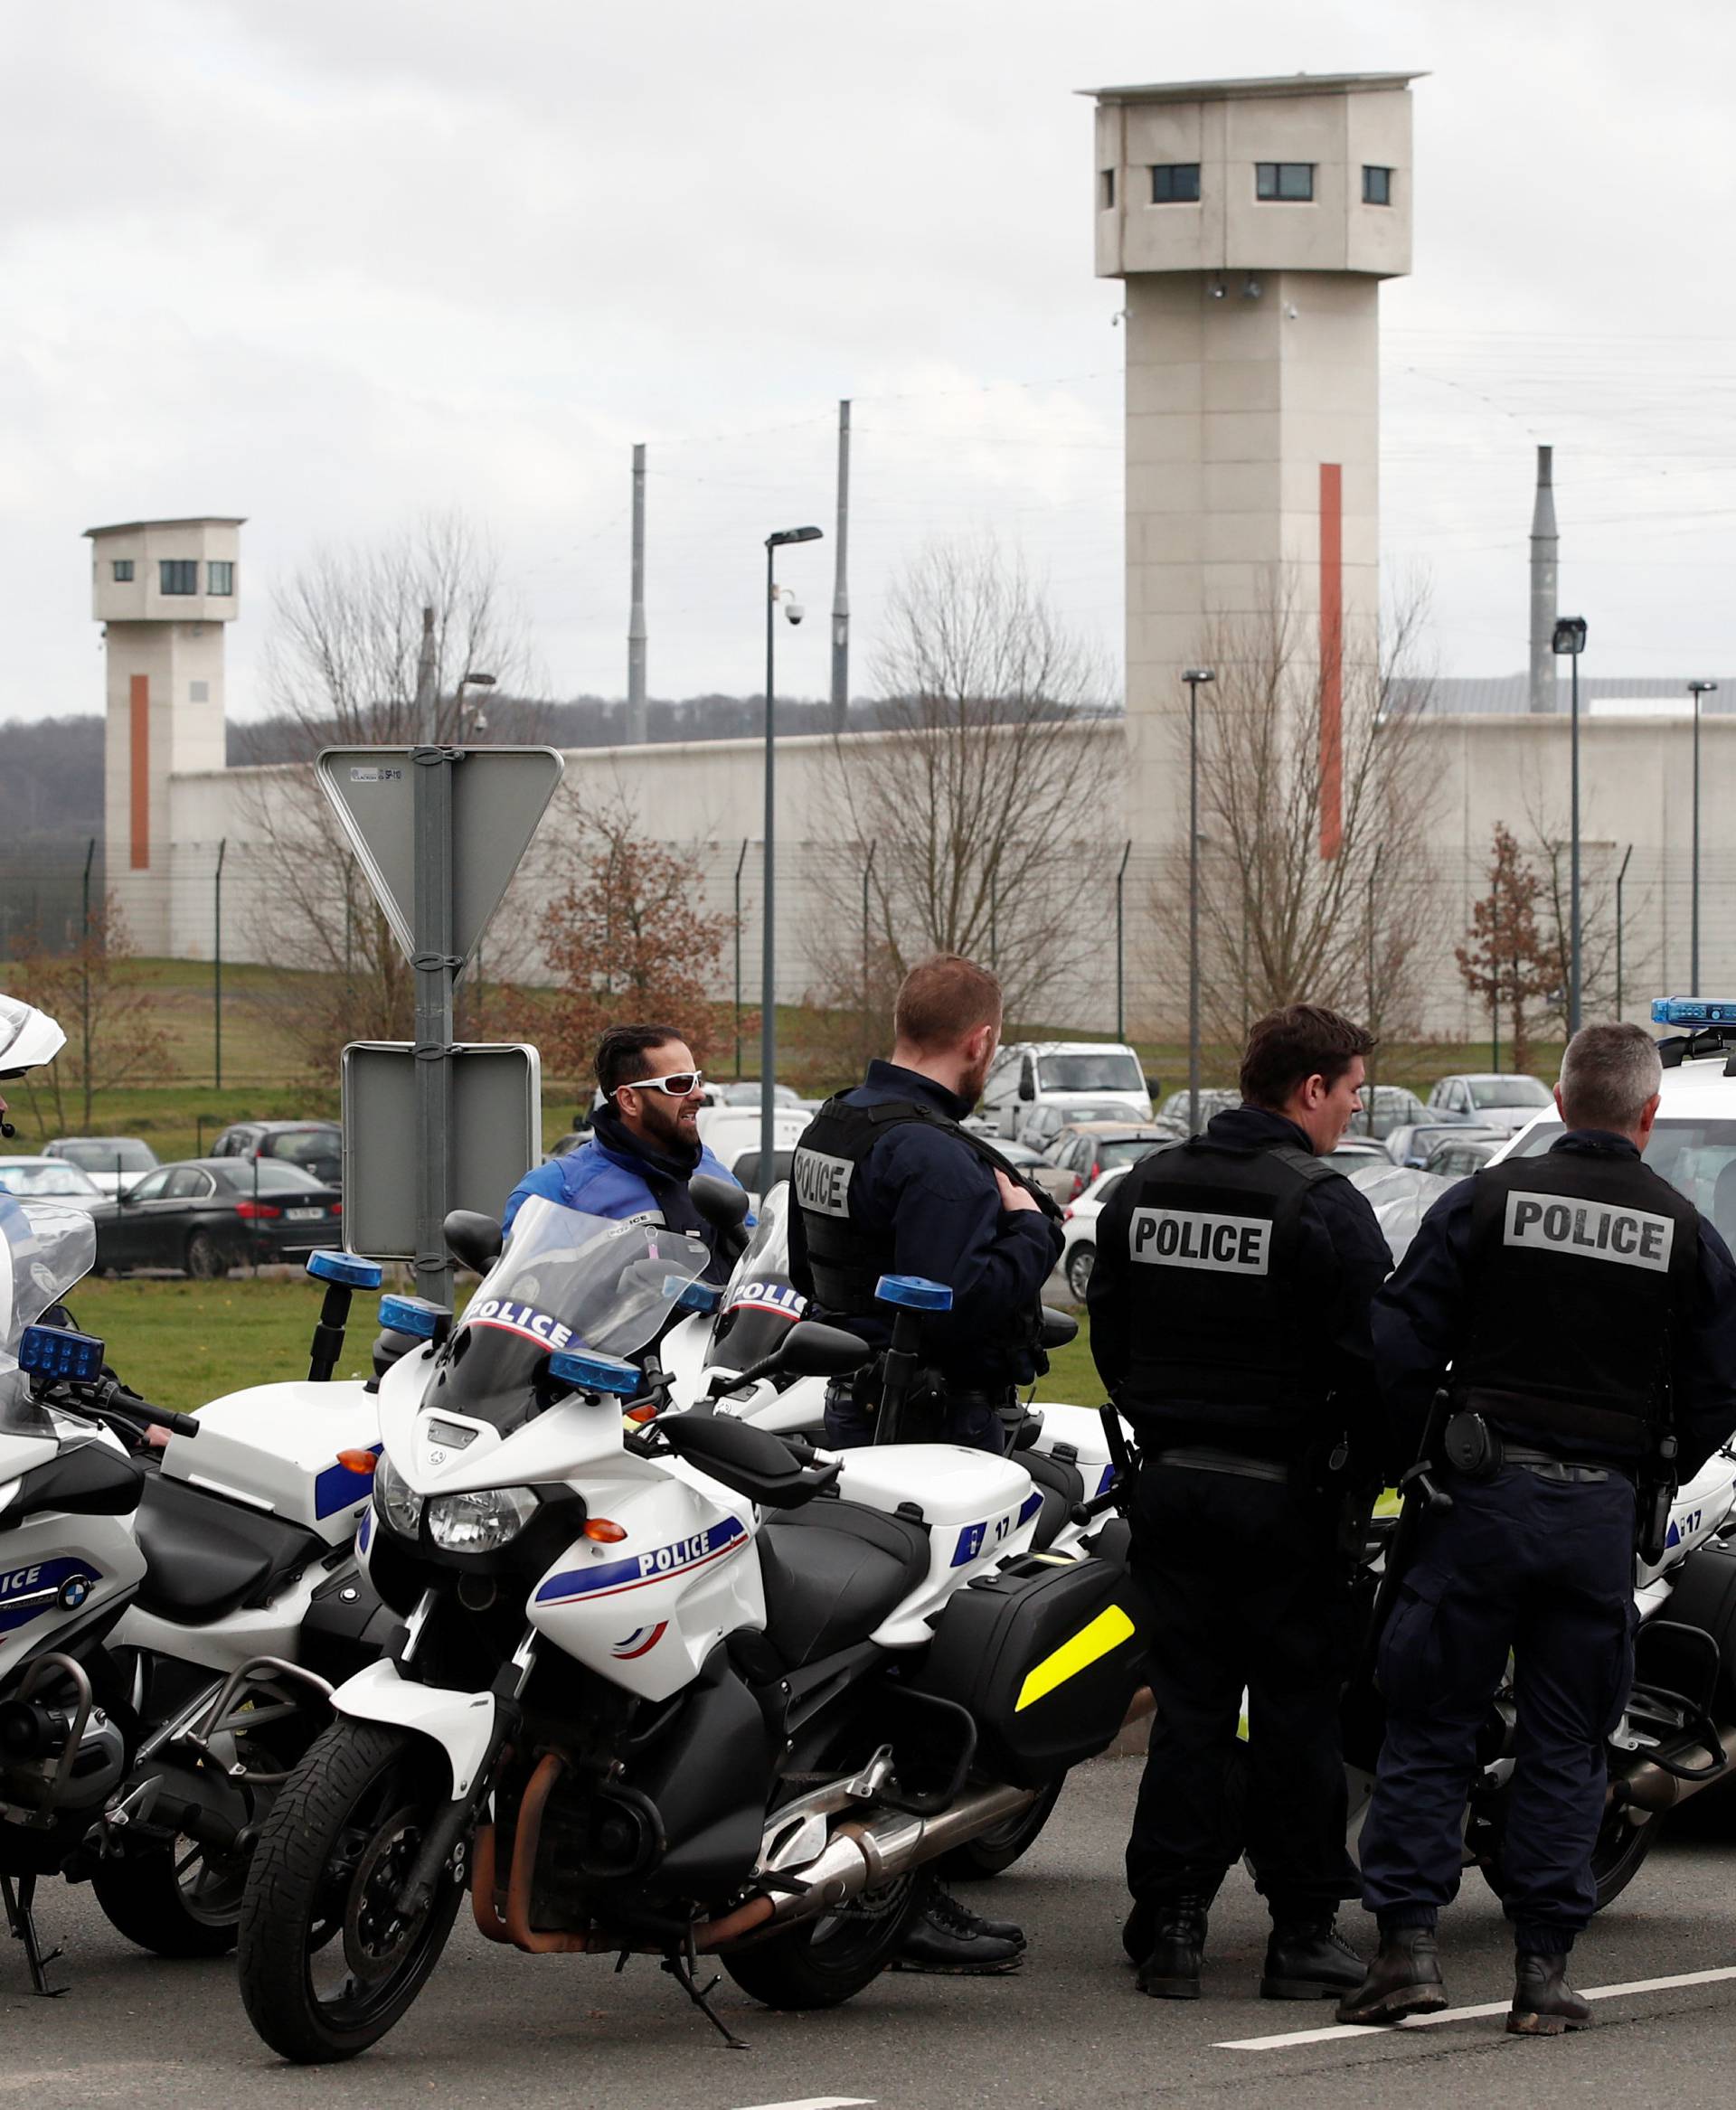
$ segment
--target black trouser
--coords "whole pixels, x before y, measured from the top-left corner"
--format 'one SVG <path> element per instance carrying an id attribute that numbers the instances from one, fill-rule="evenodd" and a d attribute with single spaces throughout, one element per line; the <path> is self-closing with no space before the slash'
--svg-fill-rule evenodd
<path id="1" fill-rule="evenodd" d="M 1463 1812 L 1477 1767 L 1476 1743 L 1512 1653 L 1514 1669 L 1514 1768 L 1502 1842 L 1505 1906 L 1521 1952 L 1563 1954 L 1596 1908 L 1591 1852 L 1602 1821 L 1608 1784 L 1606 1742 L 1625 1705 L 1633 1673 L 1635 1490 L 1624 1476 L 1566 1481 L 1511 1465 L 1487 1484 L 1451 1475 L 1452 1512 L 1427 1516 L 1381 1641 L 1378 1672 L 1387 1704 L 1387 1727 L 1373 1801 L 1361 1836 L 1363 1900 L 1386 1928 L 1431 1925 L 1459 1889 Z"/>
<path id="2" fill-rule="evenodd" d="M 1339 1733 L 1340 1699 L 1348 1651 L 1349 1604 L 1335 1504 L 1277 1483 L 1154 1463 L 1142 1469 L 1134 1498 L 1132 1563 L 1159 1614 L 1148 1668 L 1157 1707 L 1126 1863 L 1130 1891 L 1140 1901 L 1213 1896 L 1228 1867 L 1245 1846 L 1257 1870 L 1256 1882 L 1276 1920 L 1327 1917 L 1357 1887 L 1345 1843 L 1347 1800 Z M 1239 1823 L 1225 1801 L 1244 1689 L 1249 1701 L 1245 1813 Z"/>

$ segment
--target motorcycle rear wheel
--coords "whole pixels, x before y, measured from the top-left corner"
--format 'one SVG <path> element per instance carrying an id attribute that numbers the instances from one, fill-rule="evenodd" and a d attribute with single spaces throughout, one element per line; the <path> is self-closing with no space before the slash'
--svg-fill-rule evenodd
<path id="1" fill-rule="evenodd" d="M 133 1850 L 101 1861 L 92 1875 L 92 1887 L 98 1904 L 111 1925 L 130 1942 L 166 1958 L 210 1957 L 227 1954 L 236 1944 L 246 1872 L 244 1861 L 209 1854 L 190 1840 L 180 1839 L 147 1851 Z"/>
<path id="2" fill-rule="evenodd" d="M 769 2008 L 783 2010 L 810 2010 L 839 2006 L 862 1991 L 891 1964 L 904 1936 L 919 1897 L 919 1878 L 913 1874 L 898 1878 L 876 1890 L 864 1893 L 840 1910 L 718 1958 L 741 1990 Z"/>
<path id="3" fill-rule="evenodd" d="M 255 1851 L 241 1911 L 237 1974 L 249 2019 L 268 2045 L 293 2062 L 316 2065 L 354 2057 L 384 2036 L 410 2007 L 443 1951 L 466 1885 L 461 1853 L 442 1870 L 427 1909 L 408 1924 L 398 1915 L 394 1897 L 413 1862 L 426 1828 L 448 1798 L 444 1762 L 425 1740 L 398 1730 L 340 1718 L 312 1744 L 275 1799 Z"/>
<path id="4" fill-rule="evenodd" d="M 1621 1810 L 1607 1814 L 1593 1849 L 1592 1871 L 1596 1884 L 1596 1911 L 1602 1912 L 1627 1889 L 1662 1834 L 1665 1819 L 1656 1813 L 1643 1824 L 1634 1826 Z M 1479 1862 L 1485 1880 L 1497 1898 L 1505 1898 L 1505 1880 L 1497 1850 L 1495 1858 Z"/>
<path id="5" fill-rule="evenodd" d="M 957 1848 L 940 1859 L 939 1865 L 941 1873 L 967 1880 L 990 1879 L 1014 1865 L 1033 1847 L 1052 1813 L 1067 1781 L 1064 1774 L 1043 1789 L 1033 1804 L 999 1825 Z"/>

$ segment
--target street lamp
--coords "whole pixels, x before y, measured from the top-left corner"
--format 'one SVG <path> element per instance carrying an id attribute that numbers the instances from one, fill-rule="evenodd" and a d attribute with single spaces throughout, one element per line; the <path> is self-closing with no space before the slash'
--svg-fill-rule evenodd
<path id="1" fill-rule="evenodd" d="M 1578 1031 L 1580 1022 L 1582 987 L 1580 872 L 1580 805 L 1579 659 L 1585 646 L 1588 625 L 1583 617 L 1559 617 L 1554 627 L 1551 648 L 1555 655 L 1569 656 L 1571 667 L 1571 926 L 1568 1002 L 1568 1031 L 1570 1038 Z"/>
<path id="2" fill-rule="evenodd" d="M 460 677 L 455 691 L 455 740 L 461 742 L 467 736 L 464 717 L 464 692 L 467 687 L 491 688 L 496 684 L 496 677 L 486 672 L 467 672 Z M 468 730 L 473 733 L 480 721 L 480 707 Z"/>
<path id="3" fill-rule="evenodd" d="M 774 1096 L 776 1060 L 774 854 L 775 849 L 775 735 L 774 691 L 775 617 L 778 598 L 774 570 L 777 548 L 822 539 L 822 530 L 813 525 L 774 532 L 766 538 L 767 565 L 764 793 L 764 861 L 762 917 L 762 1001 L 760 1192 L 762 1198 L 769 1192 L 774 1157 Z M 801 621 L 801 607 L 792 599 L 785 610 L 791 622 Z"/>
<path id="4" fill-rule="evenodd" d="M 1189 689 L 1189 1040 L 1188 1079 L 1190 1134 L 1198 1134 L 1200 1124 L 1200 991 L 1198 769 L 1197 702 L 1199 686 L 1214 682 L 1214 669 L 1194 668 L 1184 670 L 1182 677 Z"/>
<path id="5" fill-rule="evenodd" d="M 1691 936 L 1690 994 L 1700 994 L 1701 806 L 1701 731 L 1702 697 L 1717 690 L 1716 681 L 1692 680 L 1686 684 L 1693 700 L 1693 749 Z"/>

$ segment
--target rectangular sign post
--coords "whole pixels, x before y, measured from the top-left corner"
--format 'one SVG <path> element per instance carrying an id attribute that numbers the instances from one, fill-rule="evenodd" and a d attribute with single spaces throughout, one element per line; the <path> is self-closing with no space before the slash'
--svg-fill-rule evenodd
<path id="1" fill-rule="evenodd" d="M 450 1059 L 454 1027 L 454 992 L 460 959 L 454 953 L 451 870 L 453 749 L 423 746 L 411 751 L 415 862 L 412 966 L 414 971 L 418 1199 L 415 1267 L 419 1294 L 446 1307 L 452 1302 L 452 1274 L 442 1231 L 450 1190 L 448 1143 L 452 1116 Z"/>

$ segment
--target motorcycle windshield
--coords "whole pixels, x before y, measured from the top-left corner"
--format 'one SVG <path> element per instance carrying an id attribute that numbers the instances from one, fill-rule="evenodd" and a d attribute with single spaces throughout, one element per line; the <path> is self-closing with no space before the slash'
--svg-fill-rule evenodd
<path id="1" fill-rule="evenodd" d="M 649 1223 L 609 1220 L 576 1211 L 544 1197 L 533 1197 L 519 1210 L 505 1249 L 471 1298 L 450 1341 L 435 1389 L 440 1407 L 489 1422 L 505 1431 L 527 1418 L 537 1405 L 537 1375 L 549 1354 L 561 1350 L 628 1359 L 656 1337 L 689 1284 L 703 1276 L 711 1256 L 701 1239 Z"/>
<path id="2" fill-rule="evenodd" d="M 61 1301 L 94 1263 L 96 1245 L 95 1223 L 89 1210 L 48 1199 L 29 1201 L 0 1193 L 0 1350 L 14 1361 L 22 1333 L 52 1305 Z"/>
<path id="3" fill-rule="evenodd" d="M 769 1355 L 791 1324 L 805 1314 L 807 1302 L 791 1286 L 789 1271 L 789 1185 L 786 1181 L 775 1186 L 761 1206 L 756 1234 L 731 1275 L 705 1357 L 705 1364 L 742 1371 Z"/>

